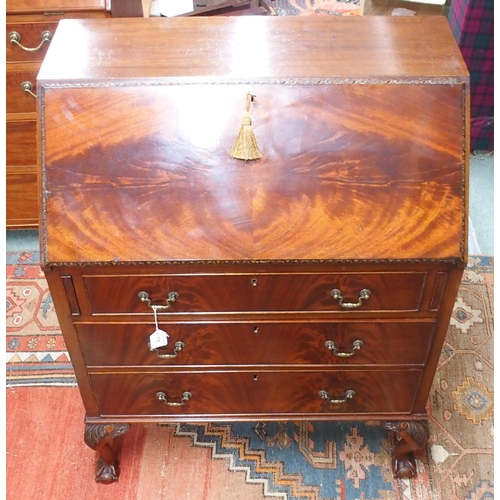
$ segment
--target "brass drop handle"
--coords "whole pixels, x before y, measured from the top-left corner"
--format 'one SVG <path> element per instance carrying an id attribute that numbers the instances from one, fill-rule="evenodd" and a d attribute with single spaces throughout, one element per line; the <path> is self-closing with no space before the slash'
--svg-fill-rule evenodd
<path id="1" fill-rule="evenodd" d="M 171 303 L 176 301 L 180 295 L 176 291 L 172 291 L 168 292 L 166 300 L 166 305 L 153 305 L 150 297 L 148 293 L 144 291 L 138 293 L 139 298 L 142 302 L 146 302 L 148 307 L 153 308 L 160 310 L 165 310 L 170 308 Z"/>
<path id="2" fill-rule="evenodd" d="M 180 402 L 176 402 L 168 401 L 168 399 L 166 393 L 162 391 L 156 393 L 156 394 L 158 401 L 164 402 L 166 405 L 171 406 L 181 406 L 185 404 L 192 396 L 191 392 L 185 391 L 187 392 L 183 392 L 182 397 Z"/>
<path id="3" fill-rule="evenodd" d="M 352 309 L 353 308 L 357 308 L 361 306 L 363 300 L 368 300 L 371 294 L 371 291 L 367 289 L 362 289 L 359 294 L 358 302 L 356 303 L 343 302 L 344 299 L 340 290 L 336 289 L 331 290 L 331 295 L 335 300 L 339 300 L 339 305 L 344 308 Z"/>
<path id="4" fill-rule="evenodd" d="M 38 96 L 32 91 L 34 90 L 34 86 L 31 82 L 27 81 L 21 83 L 21 87 L 23 91 L 32 95 L 32 96 L 36 98 Z"/>
<path id="5" fill-rule="evenodd" d="M 329 340 L 327 341 L 326 341 L 325 345 L 329 350 L 333 351 L 333 354 L 338 357 L 345 358 L 351 357 L 355 355 L 355 351 L 360 350 L 363 345 L 363 343 L 361 340 L 357 340 L 353 341 L 352 346 L 352 351 L 350 352 L 339 352 L 338 350 L 338 346 L 333 341 Z"/>
<path id="6" fill-rule="evenodd" d="M 320 398 L 328 400 L 328 403 L 333 404 L 342 404 L 353 398 L 355 394 L 355 390 L 350 389 L 346 391 L 346 392 L 343 399 L 330 399 L 330 396 L 329 396 L 327 391 L 323 390 L 319 391 L 318 396 L 319 394 Z"/>
<path id="7" fill-rule="evenodd" d="M 49 42 L 52 38 L 52 32 L 46 30 L 41 33 L 41 42 L 38 46 L 33 48 L 29 48 L 24 46 L 20 43 L 21 39 L 21 34 L 15 31 L 9 33 L 8 38 L 11 43 L 17 45 L 22 49 L 29 52 L 35 52 L 39 50 L 45 42 Z"/>
<path id="8" fill-rule="evenodd" d="M 182 341 L 177 341 L 174 345 L 173 353 L 171 354 L 161 354 L 159 348 L 151 348 L 151 344 L 152 343 L 148 342 L 148 347 L 151 351 L 155 351 L 159 359 L 170 359 L 175 358 L 179 355 L 177 354 L 184 349 L 185 345 Z"/>

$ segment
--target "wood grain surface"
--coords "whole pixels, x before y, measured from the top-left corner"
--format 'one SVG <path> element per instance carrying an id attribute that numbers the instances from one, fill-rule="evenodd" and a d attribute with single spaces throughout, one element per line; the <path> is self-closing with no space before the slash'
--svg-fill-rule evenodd
<path id="1" fill-rule="evenodd" d="M 283 311 L 312 312 L 317 311 L 333 313 L 345 312 L 331 293 L 334 288 L 342 292 L 345 302 L 358 303 L 361 289 L 369 289 L 371 293 L 358 309 L 362 313 L 380 311 L 419 311 L 427 276 L 425 272 L 377 273 L 360 272 L 354 273 L 273 273 L 234 274 L 227 272 L 211 275 L 148 275 L 122 276 L 84 276 L 86 296 L 93 314 L 130 314 L 151 315 L 152 309 L 138 299 L 139 292 L 147 291 L 153 304 L 165 306 L 167 294 L 176 290 L 178 297 L 167 310 L 169 316 L 181 313 L 243 312 L 247 311 L 262 312 Z M 394 290 L 400 291 L 396 296 Z"/>
<path id="2" fill-rule="evenodd" d="M 293 418 L 294 414 L 315 414 L 315 418 L 335 414 L 351 414 L 355 412 L 361 417 L 363 413 L 390 412 L 408 413 L 412 410 L 413 396 L 421 377 L 421 370 L 402 370 L 384 371 L 366 370 L 335 372 L 303 372 L 288 370 L 263 371 L 254 367 L 253 371 L 227 371 L 203 373 L 141 372 L 113 373 L 90 373 L 90 377 L 102 416 L 113 415 L 156 415 L 176 417 L 193 415 L 213 415 L 216 421 L 216 415 L 232 415 L 235 419 L 246 414 L 259 418 L 259 414 L 284 413 Z M 192 397 L 184 406 L 167 406 L 155 397 L 158 391 L 164 391 L 171 402 L 179 402 L 184 391 L 191 391 Z M 322 390 L 328 391 L 330 398 L 342 398 L 350 388 L 356 392 L 354 398 L 342 404 L 329 404 L 317 394 Z"/>
<path id="3" fill-rule="evenodd" d="M 47 260 L 57 262 L 170 260 L 307 259 L 442 259 L 463 257 L 465 232 L 463 85 L 440 84 L 268 85 L 145 85 L 46 88 L 43 110 L 44 184 Z M 251 163 L 231 158 L 229 153 L 239 129 L 248 89 L 258 95 L 251 111 L 254 130 L 264 158 Z"/>
<path id="4" fill-rule="evenodd" d="M 169 333 L 169 342 L 167 347 L 152 351 L 148 348 L 149 337 L 155 329 L 154 323 L 80 323 L 76 325 L 80 344 L 89 367 L 106 366 L 209 366 L 276 365 L 291 364 L 308 366 L 321 364 L 325 366 L 343 368 L 355 365 L 425 365 L 435 325 L 435 320 L 407 321 L 351 321 L 343 323 L 333 321 L 317 322 L 265 322 L 256 318 L 254 322 L 242 323 L 182 323 L 160 320 L 160 327 Z M 355 353 L 350 357 L 339 357 L 326 347 L 327 340 L 334 342 L 340 353 Z M 161 358 L 157 355 L 172 354 L 175 343 L 181 341 L 185 345 L 175 358 Z M 358 339 L 364 343 L 359 350 L 353 352 L 352 345 Z M 407 349 L 409 340 L 414 346 L 411 350 Z"/>
<path id="5" fill-rule="evenodd" d="M 358 78 L 461 77 L 467 76 L 467 70 L 446 18 L 442 16 L 411 18 L 384 16 L 377 17 L 297 16 L 230 16 L 217 16 L 209 18 L 130 18 L 106 20 L 62 21 L 59 26 L 39 77 L 43 82 L 58 81 L 170 78 L 179 77 L 195 79 L 200 77 L 223 78 L 323 78 L 327 77 Z"/>

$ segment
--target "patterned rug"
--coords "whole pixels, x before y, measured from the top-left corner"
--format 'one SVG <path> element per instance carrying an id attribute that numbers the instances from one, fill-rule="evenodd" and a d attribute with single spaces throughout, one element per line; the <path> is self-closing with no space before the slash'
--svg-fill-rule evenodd
<path id="1" fill-rule="evenodd" d="M 299 15 L 304 16 L 330 15 L 343 16 L 355 16 L 360 15 L 360 0 L 266 0 L 266 2 L 273 10 L 276 15 L 283 16 L 295 16 Z"/>
<path id="2" fill-rule="evenodd" d="M 284 500 L 463 500 L 485 500 L 493 496 L 493 259 L 488 257 L 470 257 L 457 301 L 428 404 L 429 423 L 431 436 L 427 452 L 416 456 L 420 474 L 413 480 L 393 480 L 390 468 L 390 444 L 388 433 L 376 422 L 356 422 L 329 424 L 320 422 L 179 424 L 174 427 L 174 436 L 190 439 L 193 446 L 208 449 L 213 459 L 224 459 L 230 471 L 244 471 L 247 484 L 262 484 L 264 498 L 280 498 Z M 14 389 L 18 387 L 74 387 L 76 383 L 56 318 L 47 284 L 40 270 L 38 252 L 7 253 L 7 386 Z"/>

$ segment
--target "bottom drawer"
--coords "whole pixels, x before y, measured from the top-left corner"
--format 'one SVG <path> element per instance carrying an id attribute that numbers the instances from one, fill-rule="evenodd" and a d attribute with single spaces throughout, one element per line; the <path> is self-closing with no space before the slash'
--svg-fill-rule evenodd
<path id="1" fill-rule="evenodd" d="M 16 166 L 20 167 L 28 165 L 37 165 L 37 145 L 36 141 L 37 133 L 37 121 L 7 121 L 6 126 L 6 164 L 10 166 Z"/>
<path id="2" fill-rule="evenodd" d="M 121 415 L 154 416 L 196 415 L 201 416 L 220 416 L 288 414 L 292 417 L 301 414 L 319 414 L 410 413 L 420 380 L 421 370 L 408 370 L 374 371 L 350 370 L 337 372 L 261 371 L 239 371 L 184 373 L 94 373 L 90 375 L 101 416 Z M 349 391 L 353 391 L 352 398 L 346 397 Z"/>
<path id="3" fill-rule="evenodd" d="M 32 170 L 19 168 L 8 168 L 6 178 L 6 223 L 7 227 L 25 227 L 36 226 L 38 223 L 38 189 L 36 167 Z"/>

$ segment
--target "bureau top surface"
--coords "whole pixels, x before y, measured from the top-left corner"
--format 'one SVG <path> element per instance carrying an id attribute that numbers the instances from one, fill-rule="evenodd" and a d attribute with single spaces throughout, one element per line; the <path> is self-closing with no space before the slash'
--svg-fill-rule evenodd
<path id="1" fill-rule="evenodd" d="M 466 69 L 446 19 L 442 17 L 395 18 L 382 16 L 343 18 L 328 16 L 314 18 L 291 17 L 232 16 L 203 18 L 140 18 L 93 20 L 65 20 L 60 23 L 39 75 L 39 83 L 57 81 L 162 78 L 289 78 L 354 77 L 358 78 L 389 77 L 393 78 L 467 76 Z"/>

